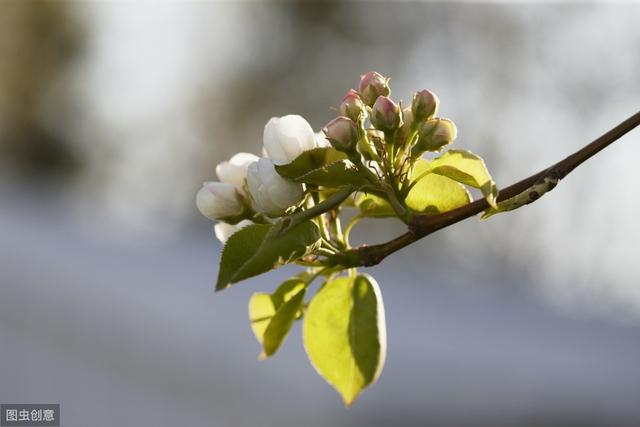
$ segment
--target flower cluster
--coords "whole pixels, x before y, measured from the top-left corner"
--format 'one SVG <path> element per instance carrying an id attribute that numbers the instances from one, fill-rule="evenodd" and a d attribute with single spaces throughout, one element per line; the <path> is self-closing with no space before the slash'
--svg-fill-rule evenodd
<path id="1" fill-rule="evenodd" d="M 349 235 L 354 225 L 363 218 L 395 217 L 410 226 L 420 217 L 446 212 L 468 204 L 472 200 L 466 187 L 479 188 L 490 205 L 496 207 L 497 189 L 481 158 L 468 151 L 456 150 L 441 151 L 457 137 L 456 127 L 451 120 L 438 117 L 439 99 L 427 89 L 414 93 L 410 105 L 405 107 L 392 99 L 388 78 L 372 71 L 361 76 L 358 90 L 349 89 L 338 108 L 339 114 L 316 133 L 305 119 L 295 114 L 271 119 L 264 127 L 262 158 L 248 153 L 239 153 L 216 167 L 217 182 L 205 182 L 195 198 L 202 215 L 216 221 L 215 234 L 225 244 L 215 290 L 222 290 L 235 283 L 290 263 L 305 267 L 304 271 L 281 284 L 273 294 L 255 293 L 250 300 L 249 311 L 252 329 L 263 348 L 262 357 L 272 356 L 283 342 L 294 322 L 302 318 L 305 349 L 313 366 L 342 396 L 347 405 L 378 377 L 385 360 L 386 334 L 383 305 L 377 282 L 367 274 L 358 274 L 354 268 L 379 262 L 351 247 Z M 324 280 L 320 289 L 306 302 L 310 286 L 317 279 Z M 341 225 L 342 212 L 355 209 L 345 228 Z"/>
<path id="2" fill-rule="evenodd" d="M 340 115 L 331 121 L 319 132 L 315 133 L 309 123 L 300 115 L 289 115 L 270 119 L 264 128 L 262 158 L 249 153 L 239 153 L 215 167 L 218 181 L 205 182 L 196 197 L 197 207 L 205 217 L 218 221 L 215 227 L 215 234 L 223 243 L 236 231 L 251 224 L 268 222 L 292 212 L 301 205 L 308 191 L 303 183 L 290 181 L 277 172 L 277 166 L 290 164 L 304 152 L 331 146 L 336 150 L 347 154 L 356 164 L 363 160 L 367 162 L 367 175 L 372 171 L 378 175 L 385 169 L 390 172 L 394 165 L 399 166 L 403 162 L 409 167 L 426 151 L 438 151 L 456 138 L 456 126 L 449 120 L 434 117 L 437 112 L 439 100 L 431 91 L 423 90 L 414 94 L 411 106 L 403 109 L 390 98 L 389 79 L 373 71 L 361 76 L 359 90 L 349 89 L 339 107 Z M 367 119 L 372 127 L 366 129 Z"/>
<path id="3" fill-rule="evenodd" d="M 209 219 L 221 221 L 215 226 L 215 234 L 223 244 L 235 231 L 254 223 L 252 219 L 260 223 L 283 215 L 291 208 L 299 204 L 304 197 L 304 189 L 302 184 L 287 181 L 276 172 L 275 166 L 290 163 L 303 152 L 316 148 L 328 146 L 328 142 L 322 133 L 315 133 L 307 121 L 298 114 L 271 118 L 264 128 L 262 158 L 250 153 L 237 153 L 228 160 L 217 165 L 216 172 L 219 181 L 205 182 L 196 197 L 196 204 L 201 213 Z"/>

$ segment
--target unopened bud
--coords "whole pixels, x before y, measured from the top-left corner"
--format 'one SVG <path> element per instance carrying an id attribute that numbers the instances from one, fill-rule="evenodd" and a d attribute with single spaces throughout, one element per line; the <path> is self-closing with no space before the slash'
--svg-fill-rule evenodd
<path id="1" fill-rule="evenodd" d="M 331 144 L 336 150 L 348 153 L 352 153 L 356 150 L 356 146 L 358 139 L 358 129 L 355 123 L 347 117 L 339 116 L 326 125 L 323 131 Z"/>
<path id="2" fill-rule="evenodd" d="M 201 213 L 209 219 L 221 219 L 232 218 L 242 214 L 244 209 L 241 197 L 238 192 L 237 187 L 231 184 L 219 182 L 205 182 L 202 187 L 198 192 L 196 196 L 196 204 Z"/>
<path id="3" fill-rule="evenodd" d="M 437 118 L 429 120 L 422 124 L 419 130 L 419 138 L 412 150 L 412 157 L 416 158 L 426 151 L 439 151 L 445 146 L 454 141 L 457 135 L 457 130 L 455 125 L 450 119 Z"/>
<path id="4" fill-rule="evenodd" d="M 299 115 L 287 115 L 283 117 L 275 117 L 269 120 L 264 129 L 263 138 L 263 146 L 268 158 L 278 165 L 288 164 L 297 158 L 302 152 L 316 148 L 316 144 L 313 130 L 307 121 Z"/>
<path id="5" fill-rule="evenodd" d="M 414 94 L 411 109 L 415 120 L 422 121 L 433 117 L 437 112 L 439 104 L 439 100 L 435 94 L 426 89 Z"/>
<path id="6" fill-rule="evenodd" d="M 376 129 L 386 132 L 391 132 L 397 129 L 401 123 L 401 112 L 399 106 L 386 96 L 379 96 L 372 107 L 371 116 L 371 122 Z"/>
<path id="7" fill-rule="evenodd" d="M 371 106 L 375 103 L 376 99 L 380 96 L 389 96 L 390 90 L 388 83 L 388 79 L 373 70 L 361 76 L 359 87 L 359 91 L 362 98 L 366 105 Z"/>
<path id="8" fill-rule="evenodd" d="M 340 106 L 340 113 L 341 115 L 349 118 L 355 122 L 359 121 L 360 117 L 364 117 L 366 109 L 364 103 L 356 91 L 350 89 L 344 97 Z"/>

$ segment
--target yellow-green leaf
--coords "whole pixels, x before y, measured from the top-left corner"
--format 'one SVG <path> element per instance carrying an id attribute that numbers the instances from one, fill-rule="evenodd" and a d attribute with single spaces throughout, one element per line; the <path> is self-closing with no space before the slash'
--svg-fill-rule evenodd
<path id="1" fill-rule="evenodd" d="M 472 187 L 480 189 L 487 201 L 492 207 L 496 208 L 496 202 L 498 190 L 496 185 L 488 171 L 483 159 L 469 151 L 463 150 L 449 150 L 439 157 L 433 160 L 429 165 L 429 170 L 435 174 L 441 175 Z"/>
<path id="2" fill-rule="evenodd" d="M 305 282 L 297 278 L 292 278 L 282 283 L 273 294 L 259 293 L 254 293 L 249 302 L 249 316 L 254 334 L 263 347 L 263 351 L 260 357 L 265 358 L 274 354 L 284 341 L 294 321 L 299 315 L 303 302 L 306 289 Z"/>
<path id="3" fill-rule="evenodd" d="M 414 179 L 419 180 L 414 184 L 405 201 L 407 205 L 412 211 L 423 214 L 436 214 L 446 212 L 465 205 L 471 201 L 470 195 L 464 186 L 451 179 L 431 172 L 427 161 L 421 159 L 416 163 L 413 174 Z"/>
<path id="4" fill-rule="evenodd" d="M 358 197 L 356 202 L 359 209 L 363 216 L 380 218 L 385 217 L 395 217 L 396 213 L 391 206 L 388 201 L 378 196 L 371 194 L 363 194 Z"/>
<path id="5" fill-rule="evenodd" d="M 332 386 L 338 391 L 347 406 L 352 404 L 361 391 L 376 381 L 383 367 L 386 353 L 386 332 L 384 310 L 382 300 L 378 286 L 374 279 L 367 275 L 359 275 L 355 277 L 341 277 L 326 283 L 312 300 L 307 309 L 303 323 L 303 337 L 305 349 L 312 364 L 318 373 Z"/>

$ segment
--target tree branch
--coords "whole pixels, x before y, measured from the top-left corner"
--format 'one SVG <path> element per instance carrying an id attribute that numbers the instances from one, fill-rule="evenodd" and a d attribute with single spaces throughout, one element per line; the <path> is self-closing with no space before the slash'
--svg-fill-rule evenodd
<path id="1" fill-rule="evenodd" d="M 410 219 L 407 232 L 385 243 L 371 246 L 363 245 L 344 253 L 335 261 L 345 267 L 372 266 L 377 264 L 391 254 L 434 232 L 482 212 L 490 207 L 485 199 L 480 199 L 461 207 L 444 213 L 433 215 L 412 215 Z M 633 115 L 609 131 L 578 151 L 552 166 L 501 190 L 498 197 L 498 202 L 506 200 L 518 195 L 546 178 L 554 183 L 563 178 L 577 167 L 600 151 L 640 125 L 640 111 Z M 536 197 L 532 197 L 531 202 L 535 201 Z M 550 185 L 549 190 L 554 187 Z"/>

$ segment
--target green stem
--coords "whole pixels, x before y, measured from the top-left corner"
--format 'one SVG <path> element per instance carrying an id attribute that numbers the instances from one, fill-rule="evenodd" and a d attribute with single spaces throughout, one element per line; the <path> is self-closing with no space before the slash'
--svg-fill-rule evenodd
<path id="1" fill-rule="evenodd" d="M 328 229 L 327 228 L 325 218 L 323 214 L 318 216 L 316 223 L 317 222 L 320 232 L 321 236 L 328 241 L 330 241 L 331 237 Z M 314 206 L 319 205 L 320 203 L 320 196 L 317 187 L 315 187 L 314 191 L 311 192 L 312 197 Z"/>
<path id="2" fill-rule="evenodd" d="M 359 214 L 357 215 L 356 215 L 352 218 L 350 220 L 347 224 L 344 231 L 344 240 L 347 247 L 348 248 L 350 248 L 350 242 L 349 240 L 351 231 L 356 224 L 362 219 L 365 218 L 361 215 Z"/>
<path id="3" fill-rule="evenodd" d="M 349 160 L 358 168 L 359 172 L 363 174 L 369 182 L 373 184 L 379 181 L 378 176 L 365 165 L 362 161 L 361 157 L 358 153 L 357 155 L 350 157 Z"/>
<path id="4" fill-rule="evenodd" d="M 334 209 L 330 214 L 330 221 L 331 231 L 334 236 L 337 243 L 342 247 L 346 246 L 343 232 L 339 215 L 339 209 Z"/>
<path id="5" fill-rule="evenodd" d="M 417 137 L 418 133 L 417 129 L 413 128 L 415 127 L 415 121 L 410 128 L 409 132 L 406 139 L 403 144 L 400 148 L 398 156 L 399 158 L 405 156 L 407 152 L 408 148 L 409 148 L 414 144 Z"/>
<path id="6" fill-rule="evenodd" d="M 356 187 L 351 185 L 343 188 L 330 196 L 323 201 L 306 210 L 298 212 L 290 216 L 283 218 L 279 224 L 280 229 L 278 231 L 279 233 L 283 233 L 306 221 L 314 218 L 324 213 L 336 208 L 355 191 Z"/>
<path id="7" fill-rule="evenodd" d="M 377 153 L 372 149 L 372 145 L 367 136 L 366 130 L 364 127 L 364 120 L 360 120 L 358 129 L 359 135 L 358 143 L 357 144 L 361 151 L 365 156 L 369 156 L 370 158 L 379 162 L 380 159 Z"/>
<path id="8" fill-rule="evenodd" d="M 390 203 L 392 207 L 400 219 L 407 224 L 409 223 L 411 215 L 408 209 L 405 205 L 400 199 L 400 197 L 397 192 L 396 188 L 389 184 L 384 190 L 387 196 L 387 199 Z"/>
<path id="9" fill-rule="evenodd" d="M 322 240 L 322 247 L 323 247 L 333 252 L 333 254 L 341 252 L 340 249 L 336 248 L 331 242 L 331 241 L 323 237 Z"/>
<path id="10" fill-rule="evenodd" d="M 326 248 L 321 246 L 315 250 L 315 253 L 329 257 L 333 257 L 340 252 L 335 252 Z"/>

